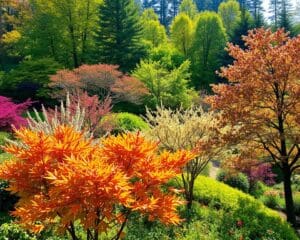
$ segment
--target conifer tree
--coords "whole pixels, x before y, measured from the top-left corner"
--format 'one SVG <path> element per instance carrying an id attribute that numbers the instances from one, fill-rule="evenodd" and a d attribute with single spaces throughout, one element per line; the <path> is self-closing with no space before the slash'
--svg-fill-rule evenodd
<path id="1" fill-rule="evenodd" d="M 264 22 L 263 11 L 264 11 L 263 6 L 262 7 L 263 1 L 261 0 L 248 0 L 247 6 L 248 4 L 248 9 L 252 15 L 254 20 L 254 23 L 255 27 L 259 27 L 263 26 Z"/>
<path id="2" fill-rule="evenodd" d="M 270 19 L 274 28 L 278 28 L 280 23 L 280 18 L 281 6 L 282 0 L 271 0 L 270 3 L 270 9 L 269 11 L 270 15 Z"/>
<path id="3" fill-rule="evenodd" d="M 290 31 L 292 29 L 291 16 L 291 2 L 288 0 L 282 0 L 281 5 L 281 9 L 279 19 L 279 27 L 283 28 L 287 31 Z"/>
<path id="4" fill-rule="evenodd" d="M 104 0 L 102 5 L 100 7 L 99 20 L 100 18 L 100 27 L 98 35 L 99 58 L 102 62 L 106 63 L 119 65 L 121 70 L 128 71 L 132 69 L 138 62 L 145 52 L 140 42 L 142 30 L 139 18 L 138 7 L 134 0 Z"/>

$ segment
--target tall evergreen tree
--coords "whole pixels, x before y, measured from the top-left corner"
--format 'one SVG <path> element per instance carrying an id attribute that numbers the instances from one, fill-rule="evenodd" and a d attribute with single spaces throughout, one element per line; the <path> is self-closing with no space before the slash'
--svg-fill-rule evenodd
<path id="1" fill-rule="evenodd" d="M 222 0 L 211 0 L 211 10 L 215 11 L 216 13 L 218 10 L 219 5 L 224 1 Z"/>
<path id="2" fill-rule="evenodd" d="M 271 0 L 270 3 L 270 10 L 269 8 L 270 18 L 271 22 L 274 28 L 278 28 L 280 25 L 280 17 L 282 4 L 282 0 Z"/>
<path id="3" fill-rule="evenodd" d="M 254 23 L 255 27 L 259 27 L 263 26 L 264 22 L 263 11 L 264 13 L 263 4 L 262 6 L 263 2 L 262 0 L 248 0 L 246 3 L 248 9 L 252 15 L 254 20 Z"/>
<path id="4" fill-rule="evenodd" d="M 210 10 L 217 11 L 220 4 L 220 3 L 224 1 L 225 0 L 195 0 L 195 2 L 197 6 L 200 11 Z"/>
<path id="5" fill-rule="evenodd" d="M 158 0 L 143 0 L 142 2 L 142 6 L 145 10 L 147 8 L 151 8 L 155 9 L 158 2 Z"/>
<path id="6" fill-rule="evenodd" d="M 160 20 L 161 22 L 164 26 L 168 26 L 169 21 L 169 17 L 168 15 L 169 11 L 169 7 L 168 0 L 160 0 L 159 11 Z"/>
<path id="7" fill-rule="evenodd" d="M 99 58 L 103 63 L 116 64 L 124 71 L 130 71 L 137 64 L 144 53 L 144 49 L 140 42 L 141 38 L 142 28 L 139 18 L 138 8 L 134 0 L 104 0 L 102 5 L 100 7 L 99 20 L 100 18 L 100 27 L 98 36 Z"/>
<path id="8" fill-rule="evenodd" d="M 244 45 L 244 41 L 242 40 L 242 36 L 244 36 L 248 35 L 248 31 L 254 27 L 254 21 L 250 13 L 245 8 L 241 8 L 241 15 L 239 24 L 238 24 L 233 33 L 231 40 L 232 43 L 238 45 L 243 48 L 245 47 Z"/>
<path id="9" fill-rule="evenodd" d="M 281 10 L 279 20 L 279 27 L 284 28 L 285 28 L 286 31 L 290 31 L 292 30 L 292 26 L 291 15 L 292 9 L 291 2 L 288 0 L 282 0 L 281 6 Z"/>
<path id="10" fill-rule="evenodd" d="M 172 18 L 172 19 L 177 16 L 178 12 L 179 12 L 179 8 L 181 1 L 182 0 L 169 0 L 170 8 L 169 13 Z"/>

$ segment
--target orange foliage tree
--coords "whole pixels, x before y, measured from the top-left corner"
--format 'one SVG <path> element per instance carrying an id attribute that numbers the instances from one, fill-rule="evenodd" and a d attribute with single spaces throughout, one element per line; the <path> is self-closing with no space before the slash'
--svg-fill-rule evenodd
<path id="1" fill-rule="evenodd" d="M 50 77 L 51 81 L 50 86 L 62 89 L 63 97 L 68 92 L 72 93 L 76 92 L 80 89 L 86 91 L 90 94 L 94 95 L 95 94 L 103 98 L 110 96 L 115 102 L 122 101 L 135 103 L 140 104 L 145 96 L 148 95 L 148 91 L 146 87 L 142 82 L 135 78 L 124 74 L 118 70 L 118 66 L 114 65 L 100 64 L 96 64 L 94 65 L 83 65 L 73 70 L 60 70 L 54 75 Z"/>
<path id="2" fill-rule="evenodd" d="M 60 125 L 51 133 L 46 134 L 42 131 L 33 131 L 25 128 L 14 131 L 19 142 L 11 142 L 5 148 L 6 152 L 12 154 L 13 158 L 2 165 L 0 169 L 0 178 L 10 181 L 10 191 L 18 194 L 20 199 L 13 214 L 24 226 L 38 233 L 45 228 L 57 226 L 59 230 L 68 232 L 73 240 L 77 240 L 79 236 L 74 225 L 79 223 L 86 231 L 88 240 L 96 240 L 101 233 L 105 232 L 114 226 L 119 226 L 114 239 L 119 239 L 123 234 L 123 230 L 131 212 L 138 212 L 152 220 L 159 220 L 166 224 L 178 224 L 181 220 L 176 212 L 176 207 L 183 203 L 173 188 L 167 192 L 161 188 L 168 180 L 176 176 L 187 162 L 194 157 L 194 153 L 186 151 L 179 151 L 175 153 L 164 152 L 158 153 L 158 143 L 147 141 L 138 133 L 107 137 L 97 144 L 93 139 L 84 137 L 84 133 L 78 132 L 71 127 Z"/>
<path id="3" fill-rule="evenodd" d="M 300 110 L 300 36 L 291 39 L 282 29 L 274 33 L 270 30 L 260 29 L 249 31 L 249 35 L 244 38 L 247 47 L 245 50 L 231 44 L 228 45 L 229 53 L 235 60 L 233 64 L 221 69 L 220 75 L 228 80 L 230 84 L 213 85 L 214 96 L 208 97 L 207 101 L 210 103 L 213 109 L 217 109 L 222 111 L 222 122 L 232 128 L 226 138 L 227 141 L 232 143 L 241 142 L 246 146 L 249 144 L 264 155 L 272 159 L 272 162 L 280 167 L 284 177 L 284 187 L 287 218 L 290 223 L 295 224 L 294 206 L 291 185 L 291 177 L 294 171 L 300 167 L 300 124 L 299 122 Z"/>

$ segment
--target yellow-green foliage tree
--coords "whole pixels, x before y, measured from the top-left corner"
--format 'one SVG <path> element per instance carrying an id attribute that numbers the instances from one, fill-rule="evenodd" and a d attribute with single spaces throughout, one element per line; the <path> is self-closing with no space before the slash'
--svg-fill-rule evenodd
<path id="1" fill-rule="evenodd" d="M 34 57 L 52 57 L 56 60 L 70 67 L 77 67 L 88 60 L 89 56 L 94 48 L 94 38 L 96 33 L 98 20 L 98 10 L 101 0 L 72 1 L 66 0 L 51 0 L 47 1 L 41 0 L 36 0 L 31 2 L 32 7 L 34 10 L 31 18 L 27 20 L 21 30 L 23 37 L 24 54 L 30 55 Z"/>
<path id="2" fill-rule="evenodd" d="M 153 61 L 142 61 L 138 66 L 133 73 L 134 78 L 135 77 L 144 83 L 148 89 L 149 93 L 146 104 L 150 107 L 155 107 L 156 105 L 163 104 L 166 106 L 174 108 L 181 106 L 185 107 L 185 108 L 189 107 L 197 96 L 196 92 L 191 88 L 189 86 L 189 81 L 190 75 L 189 71 L 190 63 L 188 60 L 184 61 L 179 67 L 169 70 L 159 61 Z"/>
<path id="3" fill-rule="evenodd" d="M 194 30 L 194 26 L 192 21 L 189 16 L 184 13 L 180 13 L 182 14 L 177 15 L 173 21 L 171 25 L 170 31 L 171 35 L 171 40 L 175 48 L 180 52 L 186 57 L 190 56 L 190 52 L 192 44 Z"/>
<path id="4" fill-rule="evenodd" d="M 225 28 L 228 35 L 231 37 L 236 29 L 241 20 L 241 15 L 240 6 L 237 0 L 230 0 L 229 1 L 223 2 L 219 5 L 218 12 L 218 13 L 221 17 Z"/>
<path id="5" fill-rule="evenodd" d="M 195 35 L 194 37 L 192 50 L 193 54 L 193 75 L 194 79 L 197 79 L 197 86 L 206 86 L 210 83 L 215 81 L 215 71 L 219 68 L 221 63 L 220 60 L 224 50 L 226 43 L 227 38 L 226 35 L 226 31 L 223 25 L 222 21 L 220 17 L 217 13 L 213 12 L 207 11 L 200 13 L 196 24 Z"/>
<path id="6" fill-rule="evenodd" d="M 198 11 L 197 6 L 193 0 L 183 0 L 180 5 L 179 8 L 179 13 L 184 13 L 190 17 L 192 19 L 194 19 L 198 13 Z"/>
<path id="7" fill-rule="evenodd" d="M 158 17 L 152 8 L 144 10 L 144 11 L 141 17 L 142 26 L 143 30 L 142 31 L 142 39 L 150 43 L 151 47 L 157 47 L 158 45 L 166 43 L 167 39 L 166 31 L 164 26 L 160 24 Z"/>

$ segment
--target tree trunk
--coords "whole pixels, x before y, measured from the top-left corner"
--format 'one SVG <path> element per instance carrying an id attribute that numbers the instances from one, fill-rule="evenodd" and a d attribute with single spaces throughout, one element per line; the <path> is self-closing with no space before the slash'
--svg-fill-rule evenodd
<path id="1" fill-rule="evenodd" d="M 294 228 L 296 225 L 296 219 L 294 209 L 294 205 L 292 192 L 291 185 L 291 171 L 289 166 L 287 165 L 285 165 L 282 170 L 283 170 L 284 180 L 284 190 L 286 209 L 287 220 Z"/>
<path id="2" fill-rule="evenodd" d="M 188 182 L 189 187 L 188 185 L 187 201 L 188 201 L 187 205 L 187 209 L 190 210 L 192 207 L 193 197 L 194 183 L 194 179 L 191 179 L 189 183 Z"/>

